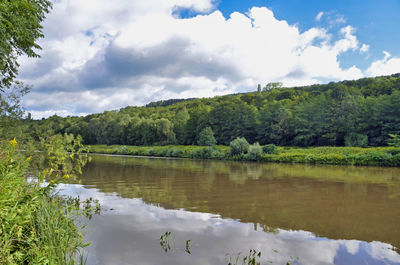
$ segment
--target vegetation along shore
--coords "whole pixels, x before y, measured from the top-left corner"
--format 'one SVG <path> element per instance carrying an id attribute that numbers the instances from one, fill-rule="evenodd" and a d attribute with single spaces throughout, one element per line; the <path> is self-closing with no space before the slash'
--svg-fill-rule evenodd
<path id="1" fill-rule="evenodd" d="M 104 145 L 94 145 L 88 146 L 88 152 L 93 153 L 144 156 L 171 157 L 183 158 L 206 159 L 271 162 L 284 163 L 297 163 L 320 164 L 343 165 L 382 166 L 392 166 L 396 167 L 400 166 L 400 148 L 396 147 L 372 147 L 368 148 L 352 147 L 311 147 L 307 148 L 289 147 L 277 147 L 273 145 L 268 145 L 262 146 L 255 144 L 246 146 L 240 151 L 232 152 L 232 147 L 226 146 L 135 146 L 113 145 L 108 146 Z"/>

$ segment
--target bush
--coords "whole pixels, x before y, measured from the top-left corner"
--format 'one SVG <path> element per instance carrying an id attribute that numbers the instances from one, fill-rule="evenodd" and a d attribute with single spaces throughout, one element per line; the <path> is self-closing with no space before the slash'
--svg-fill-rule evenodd
<path id="1" fill-rule="evenodd" d="M 210 127 L 206 127 L 200 132 L 199 136 L 198 145 L 203 146 L 213 146 L 216 144 L 216 140 L 214 136 L 214 134 L 211 128 Z"/>
<path id="2" fill-rule="evenodd" d="M 120 149 L 120 154 L 124 154 L 124 155 L 128 154 L 128 148 L 126 146 L 122 146 Z"/>
<path id="3" fill-rule="evenodd" d="M 240 155 L 247 153 L 249 149 L 249 145 L 250 146 L 246 139 L 242 137 L 239 137 L 234 140 L 230 142 L 230 146 L 231 156 Z"/>
<path id="4" fill-rule="evenodd" d="M 147 156 L 154 156 L 155 154 L 155 153 L 154 149 L 151 149 L 151 148 L 147 150 L 145 154 Z"/>
<path id="5" fill-rule="evenodd" d="M 263 151 L 261 147 L 257 141 L 256 143 L 255 143 L 249 147 L 248 154 L 248 159 L 252 161 L 257 161 L 261 158 Z"/>
<path id="6" fill-rule="evenodd" d="M 171 154 L 172 157 L 182 157 L 184 152 L 183 151 L 182 149 L 178 148 L 173 148 Z"/>
<path id="7" fill-rule="evenodd" d="M 276 146 L 273 144 L 268 144 L 264 146 L 263 147 L 262 149 L 263 153 L 268 154 L 274 154 L 276 151 Z"/>
<path id="8" fill-rule="evenodd" d="M 173 147 L 171 148 L 169 148 L 164 151 L 164 156 L 169 157 L 174 157 L 175 155 L 178 151 L 177 151 L 178 149 Z"/>
<path id="9" fill-rule="evenodd" d="M 193 158 L 203 159 L 207 159 L 214 158 L 214 155 L 217 155 L 218 152 L 216 148 L 214 147 L 206 147 L 204 148 L 195 150 L 193 153 Z"/>

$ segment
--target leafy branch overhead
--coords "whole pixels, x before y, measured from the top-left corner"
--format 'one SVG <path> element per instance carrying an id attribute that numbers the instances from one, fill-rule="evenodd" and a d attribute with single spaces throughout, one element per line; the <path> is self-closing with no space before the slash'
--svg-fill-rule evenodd
<path id="1" fill-rule="evenodd" d="M 38 53 L 35 51 L 42 48 L 37 43 L 37 39 L 44 37 L 41 23 L 45 18 L 51 7 L 51 2 L 47 0 L 0 0 L 0 90 L 11 87 L 18 73 L 18 69 L 19 65 L 17 60 L 19 56 L 24 55 L 31 57 L 39 57 Z"/>

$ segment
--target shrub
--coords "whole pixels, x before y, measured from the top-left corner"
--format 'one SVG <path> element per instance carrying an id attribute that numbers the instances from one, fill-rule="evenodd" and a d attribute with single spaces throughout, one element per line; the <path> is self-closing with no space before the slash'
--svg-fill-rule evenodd
<path id="1" fill-rule="evenodd" d="M 249 147 L 248 154 L 248 159 L 252 161 L 257 161 L 261 158 L 263 151 L 261 147 L 257 141 L 256 143 L 255 143 Z"/>
<path id="2" fill-rule="evenodd" d="M 182 157 L 184 152 L 183 151 L 182 149 L 178 148 L 173 148 L 171 154 L 172 157 Z"/>
<path id="3" fill-rule="evenodd" d="M 244 154 L 248 152 L 250 146 L 246 139 L 242 137 L 239 137 L 234 140 L 230 142 L 230 146 L 231 154 L 232 156 Z"/>
<path id="4" fill-rule="evenodd" d="M 178 149 L 179 148 L 171 147 L 173 148 L 169 148 L 164 151 L 164 156 L 169 157 L 176 157 L 183 153 L 183 151 Z"/>
<path id="5" fill-rule="evenodd" d="M 207 159 L 214 158 L 217 154 L 218 152 L 215 147 L 206 147 L 204 148 L 195 150 L 193 153 L 193 157 L 196 158 L 203 159 Z"/>
<path id="6" fill-rule="evenodd" d="M 276 151 L 276 146 L 273 144 L 268 144 L 264 146 L 263 145 L 262 151 L 266 154 L 274 154 Z"/>
<path id="7" fill-rule="evenodd" d="M 214 136 L 214 133 L 210 127 L 206 127 L 200 132 L 199 136 L 198 145 L 203 146 L 213 146 L 216 144 L 216 140 Z"/>
<path id="8" fill-rule="evenodd" d="M 128 148 L 126 146 L 122 146 L 120 149 L 120 154 L 128 154 Z"/>
<path id="9" fill-rule="evenodd" d="M 147 155 L 145 156 L 154 156 L 155 154 L 155 153 L 154 149 L 151 149 L 151 148 L 147 150 L 145 154 Z"/>

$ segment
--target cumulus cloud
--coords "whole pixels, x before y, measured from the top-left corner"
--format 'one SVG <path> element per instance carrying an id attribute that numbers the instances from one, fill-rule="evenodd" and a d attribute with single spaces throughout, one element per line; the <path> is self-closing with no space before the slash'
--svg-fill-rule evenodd
<path id="1" fill-rule="evenodd" d="M 384 58 L 379 60 L 374 61 L 366 71 L 367 76 L 376 76 L 389 75 L 391 74 L 400 72 L 400 58 L 398 57 L 392 57 L 390 53 L 383 51 L 384 55 Z"/>
<path id="2" fill-rule="evenodd" d="M 41 59 L 21 59 L 20 79 L 34 86 L 32 93 L 25 98 L 26 109 L 39 115 L 52 110 L 72 114 L 89 113 L 118 108 L 128 105 L 142 105 L 154 100 L 188 97 L 202 97 L 254 90 L 258 83 L 264 84 L 278 80 L 288 86 L 317 83 L 327 79 L 333 80 L 354 79 L 364 75 L 356 66 L 342 68 L 338 59 L 342 53 L 355 50 L 365 51 L 366 46 L 360 46 L 355 29 L 350 26 L 344 26 L 337 32 L 316 26 L 301 32 L 297 26 L 276 18 L 270 9 L 263 7 L 253 7 L 246 14 L 235 12 L 227 18 L 219 11 L 212 0 L 146 0 L 117 0 L 112 2 L 105 0 L 60 0 L 55 2 L 53 10 L 45 22 L 44 29 L 46 37 L 41 43 L 43 50 Z M 190 18 L 180 18 L 176 11 L 181 9 L 189 9 L 198 14 Z M 326 13 L 316 16 L 320 18 Z"/>

